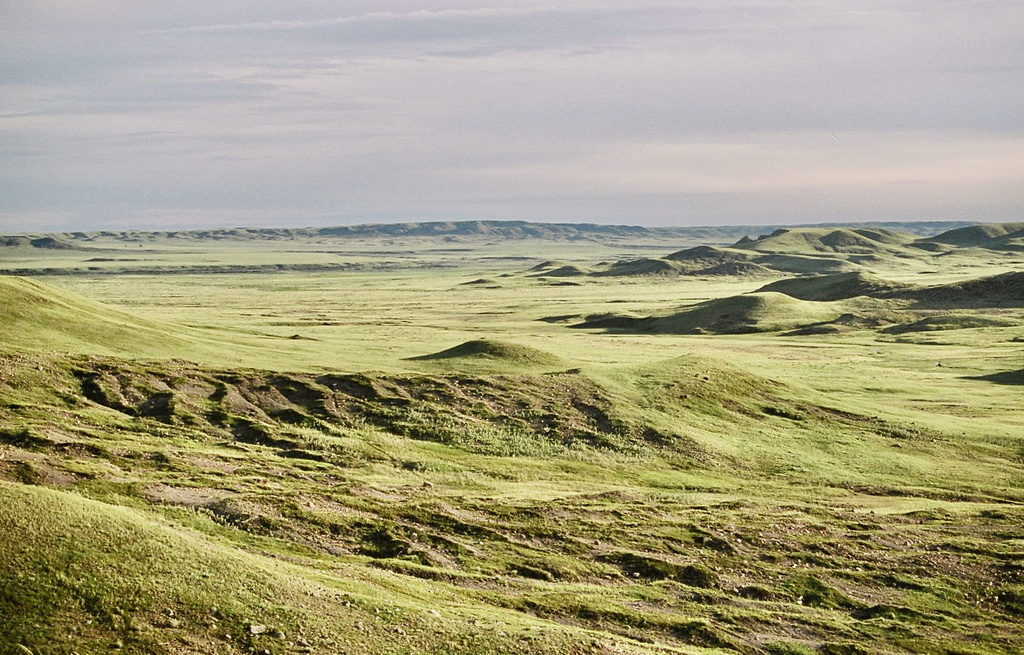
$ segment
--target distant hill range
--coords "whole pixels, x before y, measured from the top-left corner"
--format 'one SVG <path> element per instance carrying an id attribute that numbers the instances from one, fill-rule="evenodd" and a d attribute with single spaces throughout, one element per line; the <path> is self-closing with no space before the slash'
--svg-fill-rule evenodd
<path id="1" fill-rule="evenodd" d="M 959 282 L 924 286 L 891 282 L 860 272 L 790 278 L 771 283 L 749 293 L 706 301 L 671 314 L 641 317 L 608 313 L 566 318 L 552 322 L 568 322 L 575 317 L 584 319 L 570 327 L 626 332 L 676 334 L 740 334 L 758 332 L 789 331 L 793 334 L 815 334 L 839 332 L 848 329 L 884 327 L 883 332 L 890 334 L 983 327 L 1016 327 L 1021 324 L 1017 312 L 978 313 L 978 310 L 1003 310 L 1024 308 L 1024 272 L 1013 271 Z M 885 311 L 863 314 L 856 313 L 856 306 L 841 303 L 854 298 L 873 298 L 884 302 Z M 915 310 L 932 310 L 921 317 Z"/>
<path id="2" fill-rule="evenodd" d="M 845 227 L 817 227 L 779 228 L 754 238 L 745 235 L 730 246 L 700 245 L 660 256 L 621 260 L 587 270 L 567 265 L 563 262 L 547 262 L 536 266 L 525 273 L 534 277 L 565 277 L 571 275 L 612 276 L 674 276 L 678 275 L 762 277 L 776 275 L 825 275 L 855 272 L 880 265 L 935 261 L 938 257 L 959 256 L 974 258 L 1020 257 L 1024 252 L 1024 223 L 1008 223 L 964 226 L 930 235 L 918 236 L 906 230 L 898 231 L 875 225 L 865 228 Z M 1013 261 L 1005 260 L 1004 264 L 1014 267 Z"/>
<path id="3" fill-rule="evenodd" d="M 455 221 L 357 225 L 314 228 L 243 228 L 176 231 L 143 231 L 139 230 L 47 233 L 0 236 L 0 247 L 29 247 L 53 249 L 88 248 L 95 241 L 112 239 L 142 243 L 164 239 L 236 241 L 353 238 L 447 237 L 454 241 L 464 238 L 572 240 L 599 240 L 611 238 L 683 238 L 713 244 L 728 244 L 753 235 L 794 228 L 776 226 L 660 227 L 615 225 L 555 223 L 536 223 L 521 221 Z M 989 226 L 978 226 L 969 222 L 886 222 L 882 223 L 843 223 L 841 227 L 900 232 L 917 237 L 928 237 L 964 229 L 984 233 Z M 839 224 L 806 225 L 799 228 L 840 228 Z M 962 238 L 967 239 L 972 232 L 967 232 Z"/>

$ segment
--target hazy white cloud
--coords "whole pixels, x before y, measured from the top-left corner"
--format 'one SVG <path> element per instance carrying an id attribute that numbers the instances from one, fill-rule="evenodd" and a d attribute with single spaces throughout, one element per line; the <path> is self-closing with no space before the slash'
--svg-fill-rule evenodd
<path id="1" fill-rule="evenodd" d="M 1024 206 L 1024 60 L 1024 5 L 1012 0 L 978 2 L 784 1 L 576 3 L 355 1 L 342 3 L 248 2 L 78 2 L 43 0 L 0 12 L 0 231 L 137 225 L 314 224 L 378 220 L 504 218 L 666 224 L 911 219 L 1019 220 Z"/>

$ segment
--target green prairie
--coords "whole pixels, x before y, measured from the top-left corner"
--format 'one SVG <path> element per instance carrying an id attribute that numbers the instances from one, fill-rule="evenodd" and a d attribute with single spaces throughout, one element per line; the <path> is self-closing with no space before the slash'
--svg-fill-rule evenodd
<path id="1" fill-rule="evenodd" d="M 859 226 L 752 231 L 473 223 L 292 230 L 33 235 L 0 238 L 0 651 L 15 653 L 476 653 L 1013 654 L 1024 650 L 1024 395 L 1024 224 Z"/>

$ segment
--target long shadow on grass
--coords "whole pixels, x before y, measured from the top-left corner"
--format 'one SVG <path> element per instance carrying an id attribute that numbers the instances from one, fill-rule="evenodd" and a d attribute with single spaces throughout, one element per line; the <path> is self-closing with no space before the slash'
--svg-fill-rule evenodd
<path id="1" fill-rule="evenodd" d="M 1009 371 L 980 376 L 970 377 L 966 379 L 989 381 L 997 384 L 1008 385 L 1024 385 L 1024 369 L 1014 371 Z"/>

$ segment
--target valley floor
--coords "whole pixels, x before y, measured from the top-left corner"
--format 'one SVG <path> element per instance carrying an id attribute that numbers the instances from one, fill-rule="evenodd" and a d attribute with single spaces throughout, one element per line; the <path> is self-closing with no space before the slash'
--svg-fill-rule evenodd
<path id="1" fill-rule="evenodd" d="M 568 266 L 595 272 L 610 253 L 650 256 L 651 242 L 574 243 L 565 262 L 544 261 L 560 244 L 514 245 L 516 259 L 494 258 L 501 244 L 465 242 L 443 255 L 430 239 L 386 245 L 401 254 L 402 265 L 377 270 L 67 274 L 0 279 L 0 651 L 16 653 L 496 653 L 1007 654 L 1024 650 L 1024 419 L 1021 415 L 1023 305 L 1004 275 L 1021 269 L 987 252 L 928 260 L 879 259 L 864 275 L 790 283 L 783 291 L 760 291 L 782 275 L 544 275 Z M 182 263 L 191 256 L 162 243 L 146 256 Z M 991 295 L 976 302 L 957 285 L 980 279 Z M 49 256 L 56 266 L 78 267 L 69 251 Z M 927 294 L 905 285 L 928 278 Z"/>

